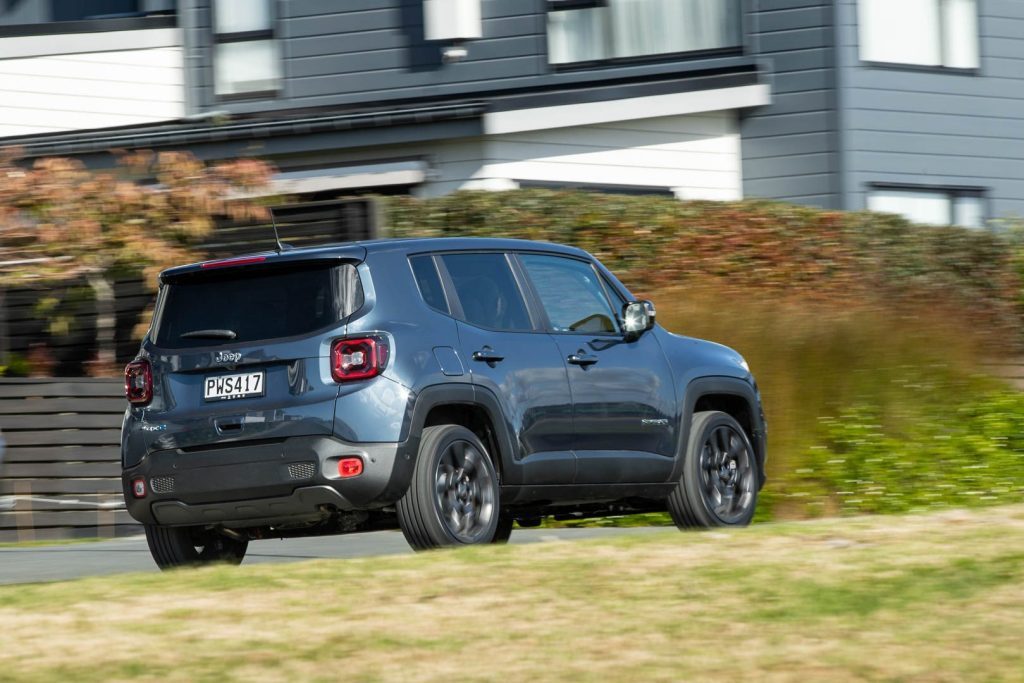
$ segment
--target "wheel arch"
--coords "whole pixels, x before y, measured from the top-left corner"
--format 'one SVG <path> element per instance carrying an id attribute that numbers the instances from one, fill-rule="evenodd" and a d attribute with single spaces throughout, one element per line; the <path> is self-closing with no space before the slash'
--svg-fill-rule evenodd
<path id="1" fill-rule="evenodd" d="M 678 440 L 676 463 L 673 473 L 673 480 L 681 477 L 685 451 L 688 446 L 693 415 L 697 412 L 708 411 L 722 411 L 734 417 L 744 429 L 754 448 L 759 470 L 760 486 L 765 484 L 766 440 L 766 429 L 757 393 L 753 386 L 740 378 L 724 377 L 703 377 L 692 380 L 686 388 Z"/>
<path id="2" fill-rule="evenodd" d="M 465 383 L 453 383 L 427 387 L 416 395 L 409 422 L 405 448 L 405 459 L 411 464 L 408 468 L 410 473 L 418 453 L 420 436 L 424 428 L 440 424 L 458 424 L 469 429 L 477 435 L 488 449 L 500 480 L 504 478 L 505 465 L 512 456 L 513 450 L 509 427 L 504 419 L 497 398 L 488 390 Z"/>

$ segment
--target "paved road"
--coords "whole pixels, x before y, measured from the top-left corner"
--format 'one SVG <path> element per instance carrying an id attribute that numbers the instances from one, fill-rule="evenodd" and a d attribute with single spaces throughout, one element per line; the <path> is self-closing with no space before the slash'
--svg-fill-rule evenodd
<path id="1" fill-rule="evenodd" d="M 158 571 L 149 554 L 144 537 L 132 537 L 99 542 L 20 548 L 0 548 L 0 584 L 10 584 L 52 581 L 121 573 Z M 244 564 L 292 562 L 311 559 L 344 558 L 412 553 L 400 532 L 389 531 L 341 536 L 279 540 L 264 540 L 251 542 Z M 664 529 L 652 528 L 617 529 L 607 528 L 586 529 L 516 529 L 512 535 L 511 543 L 532 543 L 599 538 L 625 534 L 657 532 Z"/>

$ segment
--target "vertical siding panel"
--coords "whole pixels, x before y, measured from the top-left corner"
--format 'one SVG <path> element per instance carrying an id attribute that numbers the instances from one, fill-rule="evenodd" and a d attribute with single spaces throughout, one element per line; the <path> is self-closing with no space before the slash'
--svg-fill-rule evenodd
<path id="1" fill-rule="evenodd" d="M 767 197 L 832 208 L 840 206 L 838 132 L 836 115 L 833 13 L 831 0 L 754 0 L 748 21 L 751 48 L 771 62 L 773 104 L 745 114 L 741 122 L 744 195 L 754 197 Z"/>
<path id="2" fill-rule="evenodd" d="M 987 192 L 991 218 L 1024 214 L 1024 142 L 1020 122 L 1024 115 L 1024 3 L 1017 0 L 978 0 L 981 67 L 976 74 L 929 72 L 865 65 L 859 62 L 856 0 L 837 0 L 840 26 L 839 55 L 845 72 L 842 97 L 847 110 L 847 177 L 848 209 L 864 208 L 870 182 L 982 187 Z"/>

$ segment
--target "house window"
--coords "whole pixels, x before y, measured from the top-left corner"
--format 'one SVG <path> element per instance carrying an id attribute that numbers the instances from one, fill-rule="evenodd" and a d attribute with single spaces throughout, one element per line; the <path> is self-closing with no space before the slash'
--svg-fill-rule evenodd
<path id="1" fill-rule="evenodd" d="M 553 64 L 578 63 L 664 54 L 736 48 L 741 46 L 741 0 L 549 0 L 548 27 L 549 62 Z"/>
<path id="2" fill-rule="evenodd" d="M 69 21 L 75 21 L 100 18 L 111 18 L 138 15 L 141 10 L 139 0 L 51 0 L 52 20 L 56 22 Z"/>
<path id="3" fill-rule="evenodd" d="M 985 203 L 983 190 L 974 188 L 956 189 L 931 189 L 877 186 L 868 193 L 868 209 L 873 211 L 898 214 L 915 223 L 934 225 L 954 225 L 972 228 L 982 228 L 985 224 Z"/>
<path id="4" fill-rule="evenodd" d="M 860 56 L 863 61 L 952 68 L 975 69 L 979 67 L 977 0 L 859 0 Z"/>
<path id="5" fill-rule="evenodd" d="M 280 60 L 278 44 L 274 36 L 274 16 L 272 0 L 215 0 L 213 12 L 214 20 L 214 84 L 216 96 L 251 96 L 276 94 L 280 87 Z"/>

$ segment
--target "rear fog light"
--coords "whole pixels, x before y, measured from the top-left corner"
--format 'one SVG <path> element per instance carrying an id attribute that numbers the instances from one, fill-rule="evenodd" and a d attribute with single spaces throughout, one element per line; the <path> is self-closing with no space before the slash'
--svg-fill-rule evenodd
<path id="1" fill-rule="evenodd" d="M 363 471 L 363 462 L 361 458 L 357 457 L 346 457 L 339 460 L 338 471 L 341 478 L 350 478 L 360 475 Z"/>

